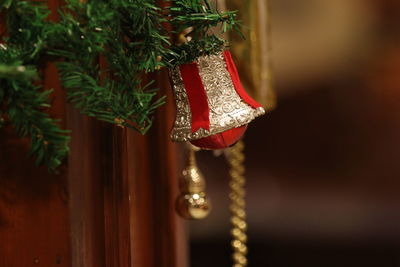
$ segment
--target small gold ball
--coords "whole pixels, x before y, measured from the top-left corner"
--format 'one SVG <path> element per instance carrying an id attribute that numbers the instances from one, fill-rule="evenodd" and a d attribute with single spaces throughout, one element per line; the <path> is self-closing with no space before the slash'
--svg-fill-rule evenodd
<path id="1" fill-rule="evenodd" d="M 196 194 L 188 194 L 179 196 L 177 200 L 177 211 L 179 215 L 186 219 L 191 219 L 198 220 L 206 218 L 210 212 L 211 206 L 209 201 L 204 192 Z"/>
<path id="2" fill-rule="evenodd" d="M 180 44 L 183 44 L 188 42 L 188 41 L 184 33 L 181 33 L 180 35 L 179 33 L 178 40 L 177 42 Z"/>

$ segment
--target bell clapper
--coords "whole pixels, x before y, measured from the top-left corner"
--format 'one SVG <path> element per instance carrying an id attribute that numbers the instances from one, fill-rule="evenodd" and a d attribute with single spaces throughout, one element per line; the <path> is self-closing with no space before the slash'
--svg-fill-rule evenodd
<path id="1" fill-rule="evenodd" d="M 188 145 L 188 156 L 187 165 L 182 172 L 182 175 L 179 182 L 180 194 L 177 199 L 176 206 L 178 214 L 182 217 L 186 219 L 203 219 L 207 217 L 211 209 L 210 203 L 208 198 L 205 192 L 206 185 L 205 180 L 202 174 L 197 166 L 195 155 L 195 150 L 198 151 L 192 145 Z"/>

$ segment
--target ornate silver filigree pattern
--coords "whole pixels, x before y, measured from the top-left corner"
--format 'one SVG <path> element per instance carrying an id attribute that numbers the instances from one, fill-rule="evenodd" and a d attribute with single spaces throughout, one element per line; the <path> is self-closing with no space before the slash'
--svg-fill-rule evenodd
<path id="1" fill-rule="evenodd" d="M 199 68 L 199 73 L 203 83 L 206 93 L 210 112 L 209 116 L 210 120 L 210 130 L 200 129 L 194 133 L 192 133 L 191 121 L 192 117 L 188 99 L 178 67 L 171 71 L 177 110 L 176 118 L 171 135 L 172 141 L 188 141 L 200 139 L 212 135 L 223 132 L 232 128 L 236 128 L 247 124 L 257 117 L 264 114 L 265 110 L 261 108 L 254 109 L 241 99 L 235 89 L 226 65 L 222 52 L 216 55 L 204 56 L 198 58 L 196 62 Z"/>

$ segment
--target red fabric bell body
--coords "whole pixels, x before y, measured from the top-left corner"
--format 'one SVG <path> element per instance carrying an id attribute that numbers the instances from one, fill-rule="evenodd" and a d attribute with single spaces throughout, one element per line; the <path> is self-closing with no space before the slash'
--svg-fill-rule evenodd
<path id="1" fill-rule="evenodd" d="M 247 94 L 242 85 L 239 78 L 238 73 L 229 51 L 225 51 L 217 55 L 205 56 L 199 58 L 193 63 L 181 65 L 172 71 L 172 79 L 174 86 L 174 90 L 177 109 L 177 114 L 173 130 L 171 136 L 174 141 L 189 141 L 196 146 L 208 149 L 221 149 L 232 145 L 238 141 L 243 135 L 247 127 L 247 124 L 256 117 L 265 113 L 264 109 L 253 99 Z"/>
<path id="2" fill-rule="evenodd" d="M 241 139 L 245 132 L 247 128 L 247 125 L 245 125 L 237 128 L 233 128 L 229 130 L 206 137 L 196 140 L 190 141 L 192 144 L 198 147 L 205 149 L 222 149 L 230 146 L 234 144 Z"/>

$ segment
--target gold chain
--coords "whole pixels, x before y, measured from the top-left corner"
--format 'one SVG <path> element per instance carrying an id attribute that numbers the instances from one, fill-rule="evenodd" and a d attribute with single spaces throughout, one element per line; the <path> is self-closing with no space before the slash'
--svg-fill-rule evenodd
<path id="1" fill-rule="evenodd" d="M 237 144 L 228 150 L 227 157 L 230 167 L 230 174 L 231 180 L 229 185 L 231 190 L 230 195 L 231 205 L 230 205 L 232 229 L 231 230 L 232 240 L 231 244 L 233 251 L 232 260 L 233 258 L 233 267 L 244 267 L 248 265 L 247 256 L 247 236 L 246 232 L 247 228 L 245 205 L 246 205 L 245 198 L 245 175 L 244 177 L 245 169 L 244 164 L 245 156 L 243 151 L 244 149 L 244 142 L 240 140 Z"/>

